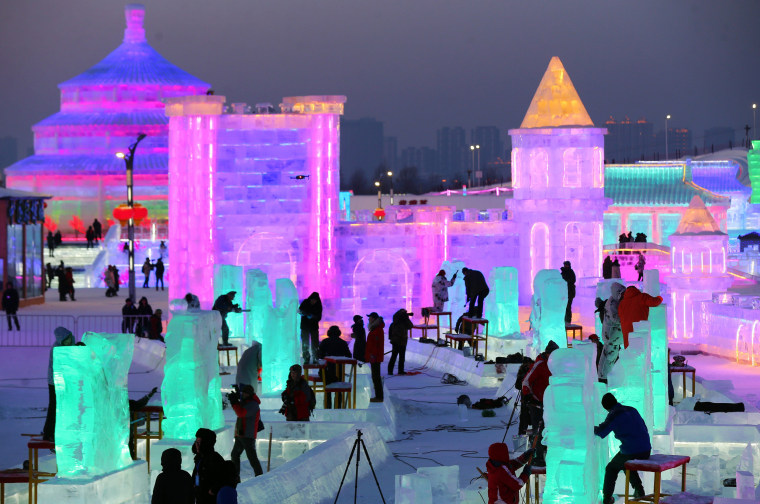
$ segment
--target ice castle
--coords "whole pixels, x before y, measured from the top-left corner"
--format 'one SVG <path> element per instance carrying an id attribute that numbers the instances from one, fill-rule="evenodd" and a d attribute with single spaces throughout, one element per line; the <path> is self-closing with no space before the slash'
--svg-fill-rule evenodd
<path id="1" fill-rule="evenodd" d="M 180 69 L 164 58 L 147 43 L 143 23 L 145 12 L 143 5 L 127 5 L 126 10 L 126 27 L 122 44 L 101 61 L 85 72 L 60 84 L 61 110 L 33 126 L 35 154 L 5 168 L 7 187 L 54 195 L 54 199 L 48 202 L 46 213 L 65 233 L 72 233 L 70 221 L 75 215 L 87 223 L 96 217 L 104 222 L 111 217 L 113 208 L 125 200 L 126 186 L 124 161 L 114 156 L 118 152 L 124 152 L 140 132 L 148 134 L 135 159 L 134 179 L 136 200 L 148 208 L 150 220 L 160 224 L 166 221 L 168 213 L 168 119 L 165 114 L 163 100 L 170 97 L 205 94 L 211 86 Z"/>

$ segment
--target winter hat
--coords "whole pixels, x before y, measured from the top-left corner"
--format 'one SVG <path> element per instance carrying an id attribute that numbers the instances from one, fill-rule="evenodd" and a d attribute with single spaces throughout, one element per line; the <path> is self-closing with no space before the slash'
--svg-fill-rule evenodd
<path id="1" fill-rule="evenodd" d="M 168 448 L 162 453 L 161 458 L 161 464 L 164 471 L 175 470 L 181 470 L 182 457 L 181 453 L 178 449 L 174 448 Z"/>
<path id="2" fill-rule="evenodd" d="M 293 364 L 289 369 L 289 371 L 296 371 L 298 375 L 301 375 L 302 373 L 302 367 L 298 364 Z"/>
<path id="3" fill-rule="evenodd" d="M 201 444 L 204 449 L 213 449 L 217 437 L 215 432 L 209 429 L 205 428 L 199 428 L 196 433 L 196 438 L 201 438 Z"/>
<path id="4" fill-rule="evenodd" d="M 555 350 L 559 348 L 558 344 L 556 342 L 552 340 L 547 345 L 545 349 L 545 354 L 549 355 Z"/>
<path id="5" fill-rule="evenodd" d="M 508 447 L 505 443 L 495 443 L 489 446 L 488 452 L 489 458 L 497 462 L 504 463 L 508 463 L 510 459 Z"/>
<path id="6" fill-rule="evenodd" d="M 606 393 L 602 398 L 601 402 L 603 407 L 608 411 L 614 407 L 618 402 L 613 394 L 609 393 Z"/>
<path id="7" fill-rule="evenodd" d="M 338 337 L 342 334 L 338 326 L 334 325 L 330 326 L 327 332 L 327 336 L 330 337 Z"/>
<path id="8" fill-rule="evenodd" d="M 366 316 L 369 318 L 379 318 L 379 316 L 377 312 L 372 312 Z"/>
<path id="9" fill-rule="evenodd" d="M 438 273 L 438 276 L 445 276 L 446 274 L 445 270 L 441 269 Z"/>
<path id="10" fill-rule="evenodd" d="M 255 395 L 255 391 L 252 385 L 248 384 L 243 384 L 240 388 L 240 393 L 245 393 L 251 395 Z"/>
<path id="11" fill-rule="evenodd" d="M 72 344 L 74 338 L 73 333 L 65 327 L 59 326 L 54 331 L 55 338 L 57 343 L 63 345 L 66 340 L 70 338 L 72 339 Z"/>
<path id="12" fill-rule="evenodd" d="M 234 296 L 236 295 L 236 291 L 229 291 L 227 294 L 227 296 L 231 295 Z"/>
<path id="13" fill-rule="evenodd" d="M 363 320 L 362 316 L 358 315 L 356 315 L 353 317 L 353 321 L 356 323 L 363 322 Z"/>
<path id="14" fill-rule="evenodd" d="M 592 334 L 587 338 L 591 341 L 596 343 L 599 342 L 599 338 L 597 334 Z"/>

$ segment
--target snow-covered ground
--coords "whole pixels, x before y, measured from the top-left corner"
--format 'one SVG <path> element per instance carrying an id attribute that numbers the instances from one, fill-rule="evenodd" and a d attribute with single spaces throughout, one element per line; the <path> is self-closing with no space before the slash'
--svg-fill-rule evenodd
<path id="1" fill-rule="evenodd" d="M 485 485 L 484 479 L 477 480 L 478 468 L 485 469 L 487 446 L 504 438 L 506 424 L 512 411 L 512 403 L 495 411 L 496 417 L 482 417 L 480 411 L 469 409 L 466 421 L 460 419 L 456 401 L 461 394 L 467 394 L 473 402 L 481 398 L 494 398 L 497 392 L 495 387 L 441 384 L 441 372 L 409 364 L 406 371 L 417 370 L 420 374 L 401 376 L 385 376 L 385 365 L 383 369 L 385 385 L 390 394 L 386 399 L 388 406 L 394 408 L 397 428 L 397 439 L 387 444 L 394 457 L 376 467 L 381 488 L 387 502 L 394 502 L 395 475 L 413 473 L 418 467 L 460 465 L 459 487 L 464 488 L 473 483 Z M 19 467 L 27 456 L 25 433 L 39 433 L 44 423 L 47 404 L 46 376 L 49 347 L 1 347 L 0 353 L 0 469 Z M 698 385 L 717 386 L 726 397 L 744 401 L 750 410 L 760 410 L 760 368 L 738 365 L 725 359 L 704 355 L 687 355 L 689 364 L 697 368 Z M 79 301 L 62 303 L 57 300 L 57 292 L 51 291 L 47 304 L 23 309 L 20 313 L 88 315 L 97 314 L 118 314 L 125 297 L 125 290 L 119 298 L 104 298 L 102 290 L 81 289 L 78 293 Z M 155 386 L 160 386 L 163 376 L 162 368 L 133 363 L 129 376 L 129 398 L 138 398 Z M 359 502 L 380 502 L 374 480 L 368 476 L 360 479 L 358 487 Z M 166 309 L 167 301 L 165 292 L 138 288 L 138 297 L 146 295 L 154 308 Z M 343 488 L 339 502 L 353 502 L 353 483 Z M 686 488 L 693 493 L 699 493 L 696 480 L 688 480 Z M 509 446 L 516 431 L 516 418 L 506 437 Z M 343 467 L 348 460 L 340 459 L 329 462 Z M 244 478 L 248 475 L 247 462 L 243 459 Z M 225 413 L 228 423 L 234 420 L 227 409 Z M 265 460 L 267 455 L 259 450 L 260 459 Z M 6 489 L 7 494 L 14 492 L 12 486 Z"/>

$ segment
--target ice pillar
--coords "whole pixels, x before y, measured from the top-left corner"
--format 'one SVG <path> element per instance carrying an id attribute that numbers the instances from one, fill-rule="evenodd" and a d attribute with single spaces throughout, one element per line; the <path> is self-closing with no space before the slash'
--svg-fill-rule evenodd
<path id="1" fill-rule="evenodd" d="M 567 348 L 567 339 L 564 319 L 567 301 L 567 283 L 563 280 L 559 271 L 552 269 L 546 269 L 538 272 L 534 279 L 534 291 L 532 301 L 532 309 L 530 320 L 533 331 L 533 349 L 538 353 L 542 352 L 550 341 L 555 341 L 560 348 Z"/>
<path id="2" fill-rule="evenodd" d="M 167 328 L 166 341 L 166 361 L 164 369 L 164 378 L 161 389 L 162 401 L 166 418 L 162 424 L 167 438 L 189 440 L 193 439 L 198 428 L 204 427 L 213 430 L 221 429 L 224 424 L 220 392 L 221 386 L 218 361 L 217 343 L 221 333 L 221 315 L 216 311 L 175 311 Z"/>
<path id="3" fill-rule="evenodd" d="M 127 443 L 129 435 L 129 419 L 127 385 L 127 378 L 134 348 L 134 336 L 126 334 L 110 334 L 86 333 L 82 339 L 86 346 L 57 347 L 54 351 L 54 379 L 57 399 L 56 416 L 56 458 L 59 478 L 89 478 L 122 469 L 131 463 Z"/>
<path id="4" fill-rule="evenodd" d="M 595 442 L 593 428 L 596 421 L 596 410 L 600 408 L 598 398 L 598 389 L 596 381 L 595 350 L 594 345 L 584 344 L 583 348 L 561 349 L 554 351 L 549 360 L 549 367 L 552 373 L 549 385 L 544 396 L 544 442 L 547 447 L 546 464 L 547 476 L 543 499 L 544 503 L 560 503 L 589 504 L 599 502 L 600 476 L 599 451 Z"/>
<path id="5" fill-rule="evenodd" d="M 244 309 L 245 307 L 245 297 L 243 287 L 243 267 L 224 264 L 214 264 L 214 300 L 221 295 L 233 291 L 237 292 L 237 296 L 234 302 L 239 302 Z M 238 313 L 232 312 L 227 315 L 227 321 L 230 331 L 230 338 L 245 338 L 245 313 Z"/>
<path id="6" fill-rule="evenodd" d="M 464 281 L 464 276 L 461 270 L 466 266 L 462 260 L 455 260 L 449 261 L 443 261 L 441 267 L 446 273 L 446 277 L 449 281 L 455 272 L 457 273 L 457 278 L 452 286 L 448 289 L 449 301 L 444 304 L 444 311 L 451 311 L 454 323 L 459 316 L 465 312 L 466 292 Z M 485 302 L 483 306 L 489 306 Z"/>
<path id="7" fill-rule="evenodd" d="M 491 270 L 489 277 L 490 292 L 489 301 L 485 306 L 485 317 L 489 320 L 492 334 L 507 335 L 519 333 L 518 300 L 518 273 L 515 267 L 496 267 Z"/>
<path id="8" fill-rule="evenodd" d="M 665 431 L 668 415 L 668 373 L 667 306 L 662 305 L 650 308 L 648 319 L 651 331 L 651 353 L 652 373 L 651 377 L 652 389 L 653 425 L 655 432 Z M 655 297 L 660 295 L 659 270 L 644 270 L 644 292 Z"/>
<path id="9" fill-rule="evenodd" d="M 751 140 L 752 148 L 747 155 L 749 176 L 752 189 L 752 193 L 749 202 L 753 204 L 760 203 L 760 140 Z"/>
<path id="10" fill-rule="evenodd" d="M 272 293 L 269 287 L 267 275 L 261 269 L 254 269 L 246 271 L 246 284 L 247 300 L 246 304 L 247 308 L 251 310 L 247 319 L 248 338 L 263 344 L 270 325 L 270 319 L 272 316 Z"/>
<path id="11" fill-rule="evenodd" d="M 620 350 L 620 359 L 608 375 L 608 381 L 609 391 L 614 394 L 618 402 L 637 409 L 646 423 L 650 436 L 652 435 L 653 423 L 652 369 L 650 344 L 651 338 L 650 321 L 634 322 L 634 331 L 629 334 L 629 347 Z"/>
<path id="12" fill-rule="evenodd" d="M 272 313 L 272 330 L 267 332 L 266 338 L 262 345 L 262 359 L 263 363 L 262 380 L 262 386 L 264 394 L 284 391 L 290 366 L 299 362 L 298 319 L 297 312 L 299 303 L 296 287 L 290 279 L 282 278 L 276 280 L 276 294 L 275 307 Z"/>

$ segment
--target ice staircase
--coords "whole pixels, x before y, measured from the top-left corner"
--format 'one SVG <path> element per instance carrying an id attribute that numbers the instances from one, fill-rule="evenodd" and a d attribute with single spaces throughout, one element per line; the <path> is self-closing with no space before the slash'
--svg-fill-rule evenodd
<path id="1" fill-rule="evenodd" d="M 87 287 L 86 282 L 87 272 L 103 248 L 99 245 L 93 248 L 86 248 L 86 242 L 78 242 L 68 243 L 64 241 L 61 246 L 54 250 L 54 256 L 51 256 L 47 246 L 44 251 L 44 264 L 50 263 L 55 269 L 63 260 L 65 267 L 71 267 L 73 272 L 75 283 L 75 287 Z M 58 285 L 55 279 L 53 285 Z"/>

